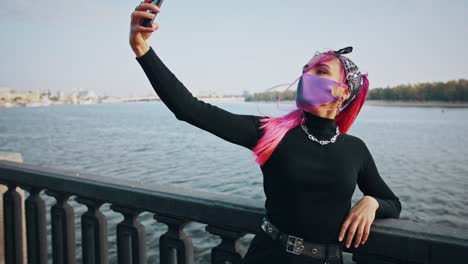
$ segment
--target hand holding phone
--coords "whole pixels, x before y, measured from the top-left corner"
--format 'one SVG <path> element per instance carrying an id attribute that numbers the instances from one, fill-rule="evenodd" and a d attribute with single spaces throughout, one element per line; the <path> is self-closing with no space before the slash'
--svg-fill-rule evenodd
<path id="1" fill-rule="evenodd" d="M 153 23 L 154 19 L 143 18 L 141 22 L 141 26 L 147 27 L 151 27 L 152 23 Z M 161 7 L 163 0 L 154 0 L 150 3 L 155 5 Z M 148 12 L 155 15 L 155 16 L 158 14 L 151 10 L 146 11 Z"/>
<path id="2" fill-rule="evenodd" d="M 163 0 L 157 1 L 147 0 L 143 0 L 135 9 L 131 15 L 130 30 L 129 39 L 129 43 L 132 49 L 138 57 L 142 56 L 144 54 L 148 51 L 150 47 L 146 41 L 150 38 L 153 32 L 159 28 L 159 24 L 154 21 L 156 14 L 160 12 L 160 6 Z M 143 24 L 148 25 L 143 27 Z M 148 12 L 150 10 L 153 12 Z"/>

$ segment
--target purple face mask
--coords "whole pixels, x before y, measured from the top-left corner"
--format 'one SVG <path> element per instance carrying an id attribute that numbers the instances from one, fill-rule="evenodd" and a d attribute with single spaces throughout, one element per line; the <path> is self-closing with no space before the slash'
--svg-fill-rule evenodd
<path id="1" fill-rule="evenodd" d="M 340 97 L 333 96 L 332 91 L 333 87 L 338 86 L 346 87 L 346 85 L 326 78 L 320 77 L 306 73 L 303 73 L 299 81 L 297 91 L 296 100 L 296 104 L 298 108 L 303 109 L 311 108 L 315 108 L 323 104 L 337 101 Z"/>

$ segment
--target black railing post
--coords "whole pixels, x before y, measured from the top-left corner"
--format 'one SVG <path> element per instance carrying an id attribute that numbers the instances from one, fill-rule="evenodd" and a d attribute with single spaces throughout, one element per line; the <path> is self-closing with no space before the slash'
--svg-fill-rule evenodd
<path id="1" fill-rule="evenodd" d="M 114 205 L 111 205 L 111 209 L 122 214 L 124 216 L 124 220 L 117 225 L 117 255 L 119 264 L 141 264 L 146 263 L 147 259 L 146 252 L 146 239 L 144 226 L 139 222 L 137 218 L 140 213 L 140 211 Z"/>
<path id="2" fill-rule="evenodd" d="M 5 264 L 23 264 L 23 250 L 22 205 L 21 201 L 22 201 L 21 195 L 16 191 L 16 184 L 8 184 L 8 190 L 3 194 L 4 208 L 4 234 L 5 256 Z"/>
<path id="3" fill-rule="evenodd" d="M 87 205 L 88 210 L 81 216 L 82 234 L 82 256 L 84 264 L 105 264 L 108 262 L 107 223 L 105 216 L 99 209 L 103 203 L 83 198 L 76 198 L 77 202 Z"/>
<path id="4" fill-rule="evenodd" d="M 166 216 L 161 214 L 154 215 L 154 217 L 157 221 L 166 224 L 168 227 L 168 231 L 160 237 L 160 264 L 193 264 L 194 262 L 193 244 L 191 238 L 185 234 L 183 230 L 184 226 L 189 222 L 187 219 L 170 216 Z"/>
<path id="5" fill-rule="evenodd" d="M 245 233 L 238 230 L 233 230 L 207 225 L 205 229 L 210 233 L 216 235 L 220 236 L 222 240 L 220 244 L 213 248 L 211 252 L 211 264 L 223 264 L 227 262 L 234 264 L 242 263 L 242 258 L 241 254 L 244 255 L 245 253 L 241 248 L 238 242 L 239 239 L 247 233 Z"/>
<path id="6" fill-rule="evenodd" d="M 29 193 L 29 197 L 26 199 L 25 204 L 26 224 L 27 246 L 27 253 L 28 263 L 41 264 L 46 264 L 48 256 L 47 247 L 47 240 L 46 217 L 46 209 L 44 200 L 40 196 L 40 189 L 30 187 L 26 187 Z"/>
<path id="7" fill-rule="evenodd" d="M 53 196 L 56 200 L 56 202 L 51 208 L 52 245 L 52 255 L 54 264 L 76 264 L 75 247 L 75 234 L 74 211 L 70 204 L 67 202 L 70 195 L 53 191 L 46 191 L 46 194 Z"/>

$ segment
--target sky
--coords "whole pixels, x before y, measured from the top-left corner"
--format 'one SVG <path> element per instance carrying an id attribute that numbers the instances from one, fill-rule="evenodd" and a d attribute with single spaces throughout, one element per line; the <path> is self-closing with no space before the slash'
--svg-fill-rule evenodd
<path id="1" fill-rule="evenodd" d="M 293 0 L 289 1 L 257 0 L 240 2 L 215 0 L 186 1 L 180 0 L 165 0 L 155 21 L 161 26 L 147 41 L 165 64 L 192 93 L 240 94 L 244 91 L 260 92 L 279 84 L 292 82 L 300 76 L 302 67 L 317 51 L 336 50 L 348 46 L 354 46 L 353 52 L 346 55 L 356 63 L 362 72 L 368 73 L 371 88 L 468 78 L 468 0 L 439 1 L 425 0 L 369 0 L 337 1 Z M 63 91 L 67 93 L 78 90 L 94 90 L 98 95 L 127 96 L 141 96 L 154 95 L 154 91 L 129 45 L 130 16 L 139 0 L 82 0 L 78 1 L 48 0 L 0 0 L 0 86 L 19 91 L 38 90 Z"/>

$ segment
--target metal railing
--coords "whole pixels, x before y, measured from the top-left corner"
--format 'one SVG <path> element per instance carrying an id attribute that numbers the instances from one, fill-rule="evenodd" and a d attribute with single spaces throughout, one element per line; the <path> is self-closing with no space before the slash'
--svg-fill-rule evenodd
<path id="1" fill-rule="evenodd" d="M 150 212 L 158 222 L 166 224 L 169 230 L 159 237 L 160 263 L 193 263 L 194 259 L 192 240 L 183 230 L 184 226 L 190 222 L 206 224 L 206 231 L 221 238 L 221 243 L 211 250 L 211 263 L 241 263 L 245 249 L 239 247 L 239 239 L 248 233 L 253 234 L 261 232 L 260 226 L 264 213 L 263 201 L 241 198 L 177 188 L 172 186 L 143 184 L 126 180 L 54 169 L 7 161 L 0 161 L 0 183 L 9 186 L 3 196 L 4 208 L 4 219 L 5 263 L 23 263 L 23 232 L 21 211 L 24 205 L 26 221 L 27 255 L 28 263 L 48 263 L 46 208 L 45 203 L 39 194 L 43 191 L 56 199 L 56 203 L 50 208 L 50 217 L 53 263 L 76 263 L 74 209 L 69 203 L 69 197 L 76 197 L 77 202 L 86 206 L 87 211 L 81 215 L 82 259 L 83 263 L 108 263 L 107 220 L 99 208 L 105 203 L 109 203 L 112 210 L 123 215 L 123 220 L 116 226 L 118 263 L 147 263 L 145 236 L 145 228 L 136 218 L 143 212 Z M 454 230 L 445 227 L 416 224 L 409 221 L 394 219 L 376 219 L 372 226 L 371 234 L 366 244 L 356 249 L 350 248 L 344 250 L 353 254 L 353 259 L 359 263 L 457 263 L 456 259 L 464 259 L 463 263 L 468 263 L 468 237 L 467 230 Z M 24 188 L 29 194 L 23 204 L 15 187 Z"/>

